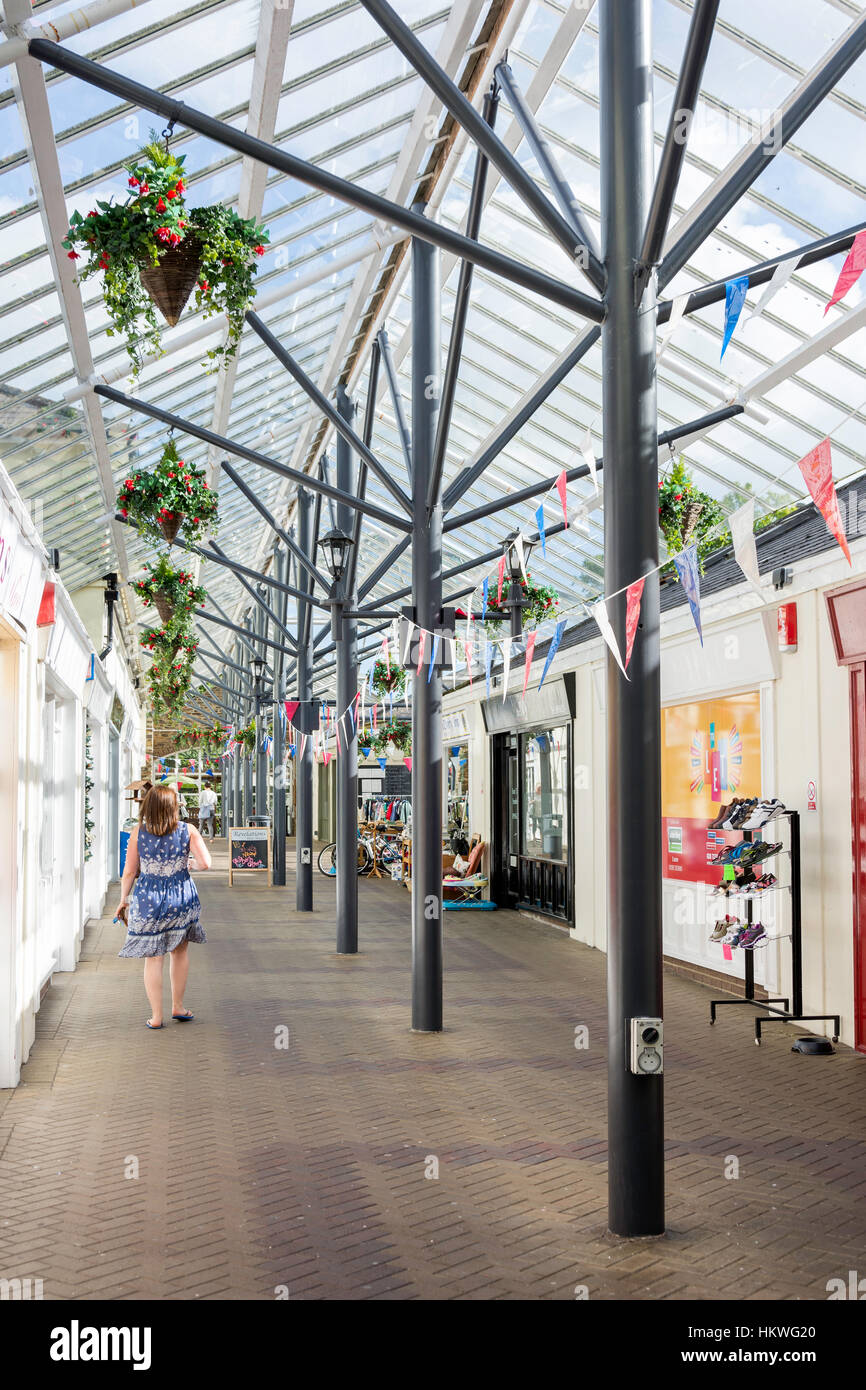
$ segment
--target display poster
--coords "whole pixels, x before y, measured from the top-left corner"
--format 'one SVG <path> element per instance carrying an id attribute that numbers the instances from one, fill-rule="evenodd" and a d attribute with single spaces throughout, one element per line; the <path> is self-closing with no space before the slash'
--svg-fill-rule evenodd
<path id="1" fill-rule="evenodd" d="M 757 692 L 666 707 L 662 711 L 662 795 L 663 873 L 666 878 L 691 882 L 718 883 L 721 869 L 710 862 L 725 844 L 738 842 L 742 833 L 708 829 L 722 807 L 734 799 L 761 795 L 760 696 Z"/>
<path id="2" fill-rule="evenodd" d="M 271 845 L 270 830 L 266 827 L 230 827 L 229 832 L 229 882 L 232 886 L 235 872 L 260 871 L 267 872 L 269 885 L 272 880 L 272 871 L 270 851 Z"/>

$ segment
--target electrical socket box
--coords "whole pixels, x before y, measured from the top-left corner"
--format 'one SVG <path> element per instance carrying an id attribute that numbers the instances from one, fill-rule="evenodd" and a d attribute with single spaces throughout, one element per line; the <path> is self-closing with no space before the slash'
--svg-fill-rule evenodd
<path id="1" fill-rule="evenodd" d="M 302 865 L 306 865 L 311 864 L 311 847 L 301 847 L 300 856 L 300 861 Z"/>
<path id="2" fill-rule="evenodd" d="M 663 1022 L 662 1018 L 641 1017 L 629 1019 L 629 1069 L 633 1074 L 645 1076 L 662 1074 L 663 1070 Z"/>

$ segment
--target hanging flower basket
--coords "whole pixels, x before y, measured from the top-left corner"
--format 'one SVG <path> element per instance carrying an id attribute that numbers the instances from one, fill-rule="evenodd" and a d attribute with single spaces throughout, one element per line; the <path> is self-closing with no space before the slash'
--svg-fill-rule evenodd
<path id="1" fill-rule="evenodd" d="M 716 545 L 715 532 L 724 520 L 724 510 L 717 501 L 696 487 L 682 455 L 664 478 L 659 481 L 659 526 L 669 555 L 676 555 L 693 543 L 697 545 L 698 558 L 703 572 L 703 559 Z M 661 569 L 661 575 L 676 573 L 671 561 Z"/>
<path id="2" fill-rule="evenodd" d="M 175 247 L 170 247 L 160 252 L 157 266 L 148 265 L 140 267 L 139 273 L 142 284 L 170 327 L 176 325 L 199 278 L 201 266 L 201 247 L 197 237 L 189 234 Z"/>
<path id="3" fill-rule="evenodd" d="M 529 574 L 526 581 L 521 580 L 520 584 L 523 601 L 522 615 L 524 628 L 535 626 L 547 619 L 556 617 L 559 601 L 557 592 L 550 586 L 535 584 Z M 488 598 L 486 624 L 494 633 L 499 631 L 502 622 L 509 617 L 510 611 L 507 606 L 511 580 L 506 578 L 503 583 L 501 604 L 494 597 Z"/>
<path id="4" fill-rule="evenodd" d="M 403 724 L 389 723 L 379 727 L 372 739 L 370 745 L 374 751 L 380 754 L 384 754 L 390 751 L 389 744 L 395 751 L 405 755 L 411 753 L 412 743 L 412 729 L 410 724 Z"/>
<path id="5" fill-rule="evenodd" d="M 374 664 L 372 673 L 371 684 L 373 692 L 380 697 L 392 693 L 403 694 L 406 684 L 406 674 L 404 669 L 393 660 L 389 663 L 382 658 L 378 658 Z"/>
<path id="6" fill-rule="evenodd" d="M 143 535 L 173 543 L 182 527 L 185 539 L 194 540 L 205 532 L 217 529 L 218 497 L 205 480 L 203 469 L 197 469 L 180 458 L 174 440 L 170 439 L 156 468 L 151 472 L 136 472 L 125 479 L 117 497 L 116 505 L 122 516 L 131 520 Z"/>
<path id="7" fill-rule="evenodd" d="M 244 753 L 249 756 L 255 754 L 256 750 L 256 729 L 254 723 L 251 723 L 243 729 L 237 731 L 235 735 L 235 740 L 242 745 Z"/>
<path id="8" fill-rule="evenodd" d="M 135 591 L 144 606 L 154 604 L 164 624 L 171 622 L 176 613 L 189 615 L 194 607 L 201 606 L 206 597 L 206 588 L 195 584 L 193 576 L 190 572 L 172 566 L 166 556 L 160 555 L 155 564 L 144 563 L 145 575 L 134 583 Z"/>
<path id="9" fill-rule="evenodd" d="M 247 310 L 254 301 L 257 258 L 264 255 L 267 233 L 252 220 L 241 218 L 234 209 L 219 204 L 197 208 L 187 208 L 184 157 L 177 157 L 151 133 L 151 141 L 126 168 L 129 191 L 125 201 L 98 201 L 85 217 L 75 210 L 62 245 L 71 260 L 85 260 L 77 275 L 80 281 L 102 274 L 104 302 L 113 327 L 107 332 L 124 337 L 135 381 L 147 357 L 162 355 L 160 314 L 169 325 L 176 324 L 194 290 L 196 308 L 207 317 L 225 314 L 229 330 L 224 342 L 208 350 L 207 356 L 216 367 L 236 354 Z"/>

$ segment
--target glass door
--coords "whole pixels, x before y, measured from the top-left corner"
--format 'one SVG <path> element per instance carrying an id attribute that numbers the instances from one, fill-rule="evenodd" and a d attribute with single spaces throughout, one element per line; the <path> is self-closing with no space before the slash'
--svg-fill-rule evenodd
<path id="1" fill-rule="evenodd" d="M 537 730 L 519 735 L 519 754 L 522 777 L 520 828 L 519 895 L 522 904 L 571 922 L 572 913 L 570 883 L 569 851 L 571 806 L 570 787 L 570 729 L 564 726 Z"/>

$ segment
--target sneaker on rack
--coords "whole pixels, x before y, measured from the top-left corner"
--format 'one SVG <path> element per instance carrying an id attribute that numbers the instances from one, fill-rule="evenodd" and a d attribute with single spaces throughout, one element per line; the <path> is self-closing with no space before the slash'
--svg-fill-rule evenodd
<path id="1" fill-rule="evenodd" d="M 767 937 L 765 928 L 762 923 L 758 922 L 748 926 L 741 936 L 739 943 L 743 949 L 751 949 L 760 944 L 766 944 Z"/>
<path id="2" fill-rule="evenodd" d="M 743 829 L 746 823 L 752 815 L 757 805 L 757 799 L 744 800 L 731 818 L 731 828 L 737 830 Z"/>
<path id="3" fill-rule="evenodd" d="M 733 927 L 723 939 L 723 943 L 732 947 L 739 945 L 746 929 L 746 925 L 738 923 Z"/>
<path id="4" fill-rule="evenodd" d="M 777 798 L 760 801 L 741 828 L 745 830 L 753 830 L 760 829 L 771 820 L 784 813 L 785 807 Z"/>
<path id="5" fill-rule="evenodd" d="M 709 938 L 710 943 L 718 943 L 724 940 L 728 933 L 730 928 L 729 923 L 725 920 L 718 920 L 715 924 Z"/>
<path id="6" fill-rule="evenodd" d="M 715 819 L 708 824 L 708 829 L 716 829 L 720 828 L 723 821 L 726 817 L 731 809 L 729 805 L 722 805 Z"/>

